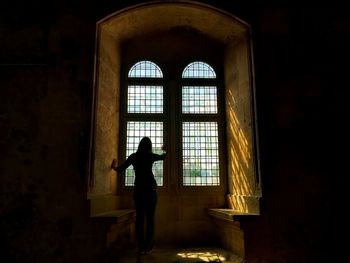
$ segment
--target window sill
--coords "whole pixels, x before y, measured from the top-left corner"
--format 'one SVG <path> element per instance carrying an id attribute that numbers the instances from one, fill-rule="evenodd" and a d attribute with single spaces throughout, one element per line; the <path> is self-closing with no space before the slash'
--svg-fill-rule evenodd
<path id="1" fill-rule="evenodd" d="M 113 218 L 111 219 L 118 221 L 115 223 L 118 223 L 134 219 L 136 214 L 135 210 L 131 209 L 117 209 L 119 210 L 114 210 L 98 214 L 91 216 L 94 218 Z"/>
<path id="2" fill-rule="evenodd" d="M 243 217 L 241 216 L 256 216 L 260 214 L 252 213 L 246 213 L 238 211 L 232 209 L 218 208 L 208 208 L 207 211 L 208 215 L 213 217 L 216 218 L 228 221 L 239 221 L 238 219 Z"/>

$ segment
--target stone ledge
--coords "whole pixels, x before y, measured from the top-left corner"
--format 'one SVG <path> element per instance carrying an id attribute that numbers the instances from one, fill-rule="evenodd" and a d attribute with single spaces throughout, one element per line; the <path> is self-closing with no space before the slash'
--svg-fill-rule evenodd
<path id="1" fill-rule="evenodd" d="M 136 214 L 135 210 L 131 209 L 117 209 L 119 210 L 114 210 L 98 214 L 92 216 L 92 218 L 112 218 L 117 220 L 117 222 L 121 222 L 129 220 L 135 218 Z"/>
<path id="2" fill-rule="evenodd" d="M 109 194 L 94 194 L 88 193 L 88 198 L 90 206 L 90 216 L 93 217 L 97 215 L 102 215 L 106 213 L 110 213 L 112 211 L 117 210 L 119 210 L 115 208 L 121 207 L 119 205 L 119 197 L 115 195 Z"/>
<path id="3" fill-rule="evenodd" d="M 208 214 L 213 217 L 225 220 L 232 221 L 238 221 L 236 220 L 243 216 L 256 216 L 260 214 L 254 213 L 248 213 L 237 211 L 232 209 L 220 208 L 208 208 L 207 211 Z"/>

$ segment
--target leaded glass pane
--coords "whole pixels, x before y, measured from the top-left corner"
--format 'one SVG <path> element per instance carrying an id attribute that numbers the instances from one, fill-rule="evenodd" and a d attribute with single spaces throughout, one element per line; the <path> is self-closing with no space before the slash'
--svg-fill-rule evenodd
<path id="1" fill-rule="evenodd" d="M 214 86 L 182 86 L 182 113 L 203 114 L 217 114 L 217 88 Z"/>
<path id="2" fill-rule="evenodd" d="M 138 145 L 142 138 L 146 136 L 150 138 L 152 142 L 153 152 L 160 154 L 162 153 L 161 148 L 163 144 L 163 122 L 143 121 L 128 121 L 127 124 L 127 132 L 126 153 L 126 157 L 130 156 L 133 153 L 137 151 Z M 163 186 L 163 161 L 158 161 L 153 164 L 153 172 L 158 186 Z M 133 167 L 129 167 L 126 171 L 125 176 L 125 186 L 134 186 L 135 175 L 134 172 Z"/>
<path id="3" fill-rule="evenodd" d="M 163 113 L 163 86 L 157 86 L 135 85 L 128 85 L 128 100 L 127 109 L 128 113 Z"/>
<path id="4" fill-rule="evenodd" d="M 162 78 L 163 76 L 161 69 L 154 63 L 150 61 L 141 61 L 139 62 L 138 62 L 132 66 L 128 74 L 128 77 L 131 78 Z"/>
<path id="5" fill-rule="evenodd" d="M 183 186 L 215 186 L 220 185 L 219 168 L 219 155 L 218 132 L 218 126 L 217 122 L 183 122 L 182 129 L 183 134 L 182 137 L 182 147 L 183 169 Z"/>
<path id="6" fill-rule="evenodd" d="M 182 74 L 182 77 L 185 78 L 216 78 L 216 75 L 214 70 L 211 66 L 206 63 L 202 62 L 192 62 L 194 63 L 190 63 L 184 70 Z"/>

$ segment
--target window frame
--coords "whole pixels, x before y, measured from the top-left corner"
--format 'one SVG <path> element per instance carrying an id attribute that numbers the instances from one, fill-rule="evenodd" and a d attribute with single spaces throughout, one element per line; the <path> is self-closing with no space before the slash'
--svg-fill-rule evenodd
<path id="1" fill-rule="evenodd" d="M 120 112 L 119 125 L 120 129 L 119 136 L 119 163 L 125 162 L 126 158 L 127 126 L 128 121 L 148 121 L 163 122 L 163 144 L 167 145 L 168 141 L 168 126 L 167 122 L 168 118 L 167 116 L 168 110 L 166 80 L 167 75 L 164 71 L 163 66 L 156 59 L 150 58 L 140 58 L 124 65 L 121 70 L 120 101 Z M 157 85 L 163 87 L 163 113 L 128 113 L 128 85 Z M 162 72 L 163 76 L 161 79 L 157 77 L 153 78 L 149 77 L 145 78 L 139 77 L 129 77 L 128 74 L 133 65 L 142 61 L 150 61 L 156 64 Z M 129 193 L 133 191 L 134 187 L 125 185 L 125 172 L 122 172 L 118 178 L 118 187 L 117 191 L 120 193 Z M 163 161 L 163 186 L 158 186 L 158 191 L 165 192 L 167 187 L 167 176 L 164 176 L 167 173 L 168 167 L 166 159 Z"/>
<path id="2" fill-rule="evenodd" d="M 179 144 L 182 146 L 178 153 L 179 157 L 178 168 L 178 185 L 179 191 L 188 194 L 196 194 L 200 193 L 211 194 L 225 193 L 227 189 L 226 149 L 226 137 L 225 133 L 226 129 L 225 112 L 225 105 L 223 85 L 222 68 L 214 62 L 206 60 L 207 59 L 201 58 L 187 60 L 182 66 L 182 70 L 178 76 L 178 94 L 177 99 L 179 105 L 177 114 L 178 116 L 178 132 Z M 182 123 L 188 121 L 195 120 L 194 122 L 198 122 L 213 121 L 218 123 L 219 165 L 219 172 L 220 184 L 216 186 L 187 186 L 183 185 L 182 152 L 183 135 L 182 130 Z M 201 113 L 197 114 L 193 113 L 182 113 L 182 86 L 216 86 L 217 90 L 217 114 L 207 113 Z M 208 64 L 214 71 L 216 75 L 216 78 L 183 78 L 182 74 L 186 67 L 193 62 L 202 62 Z"/>
<path id="3" fill-rule="evenodd" d="M 140 57 L 127 63 L 123 63 L 121 71 L 120 98 L 120 115 L 119 122 L 120 128 L 119 137 L 119 163 L 124 162 L 126 157 L 127 125 L 128 121 L 163 121 L 163 142 L 170 151 L 167 158 L 164 160 L 163 173 L 163 186 L 158 186 L 158 192 L 161 194 L 174 191 L 188 195 L 196 194 L 215 195 L 219 193 L 226 194 L 227 190 L 227 179 L 226 139 L 225 102 L 223 84 L 222 68 L 213 62 L 209 62 L 203 58 L 187 60 L 176 68 L 174 76 L 170 76 L 169 71 L 166 64 L 161 62 L 155 58 L 146 58 Z M 182 123 L 192 118 L 196 118 L 195 122 L 202 121 L 214 121 L 218 123 L 219 163 L 219 172 L 220 184 L 216 186 L 183 186 L 182 161 Z M 128 85 L 163 85 L 163 113 L 127 113 L 127 105 Z M 217 104 L 218 108 L 216 114 L 207 113 L 205 114 L 182 113 L 182 86 L 216 86 L 217 90 Z M 163 74 L 163 78 L 129 78 L 128 73 L 132 66 L 141 61 L 150 61 L 156 64 L 161 70 Z M 191 63 L 197 61 L 207 63 L 214 71 L 217 78 L 182 78 L 182 71 Z M 135 187 L 125 185 L 125 175 L 124 172 L 118 178 L 118 187 L 117 191 L 120 193 L 131 193 Z M 172 103 L 177 104 L 174 120 L 169 110 Z M 179 147 L 178 151 L 175 150 L 176 143 Z"/>

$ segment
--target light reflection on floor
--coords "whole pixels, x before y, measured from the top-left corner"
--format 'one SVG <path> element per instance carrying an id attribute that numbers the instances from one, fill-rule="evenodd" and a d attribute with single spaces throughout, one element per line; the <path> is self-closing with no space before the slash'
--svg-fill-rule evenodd
<path id="1" fill-rule="evenodd" d="M 190 252 L 192 251 L 188 252 L 177 253 L 177 257 L 178 256 L 184 259 L 198 259 L 204 262 L 225 262 L 226 260 L 226 258 L 222 255 L 220 253 L 208 252 L 210 251 L 204 252 Z"/>
<path id="2" fill-rule="evenodd" d="M 242 263 L 245 261 L 236 255 L 226 250 L 217 248 L 202 248 L 180 249 L 165 249 L 155 248 L 150 255 L 142 255 L 138 257 L 135 251 L 127 251 L 118 257 L 115 262 L 122 263 L 135 263 L 133 262 L 142 263 L 196 263 L 213 262 L 220 263 L 218 262 L 229 263 Z"/>

